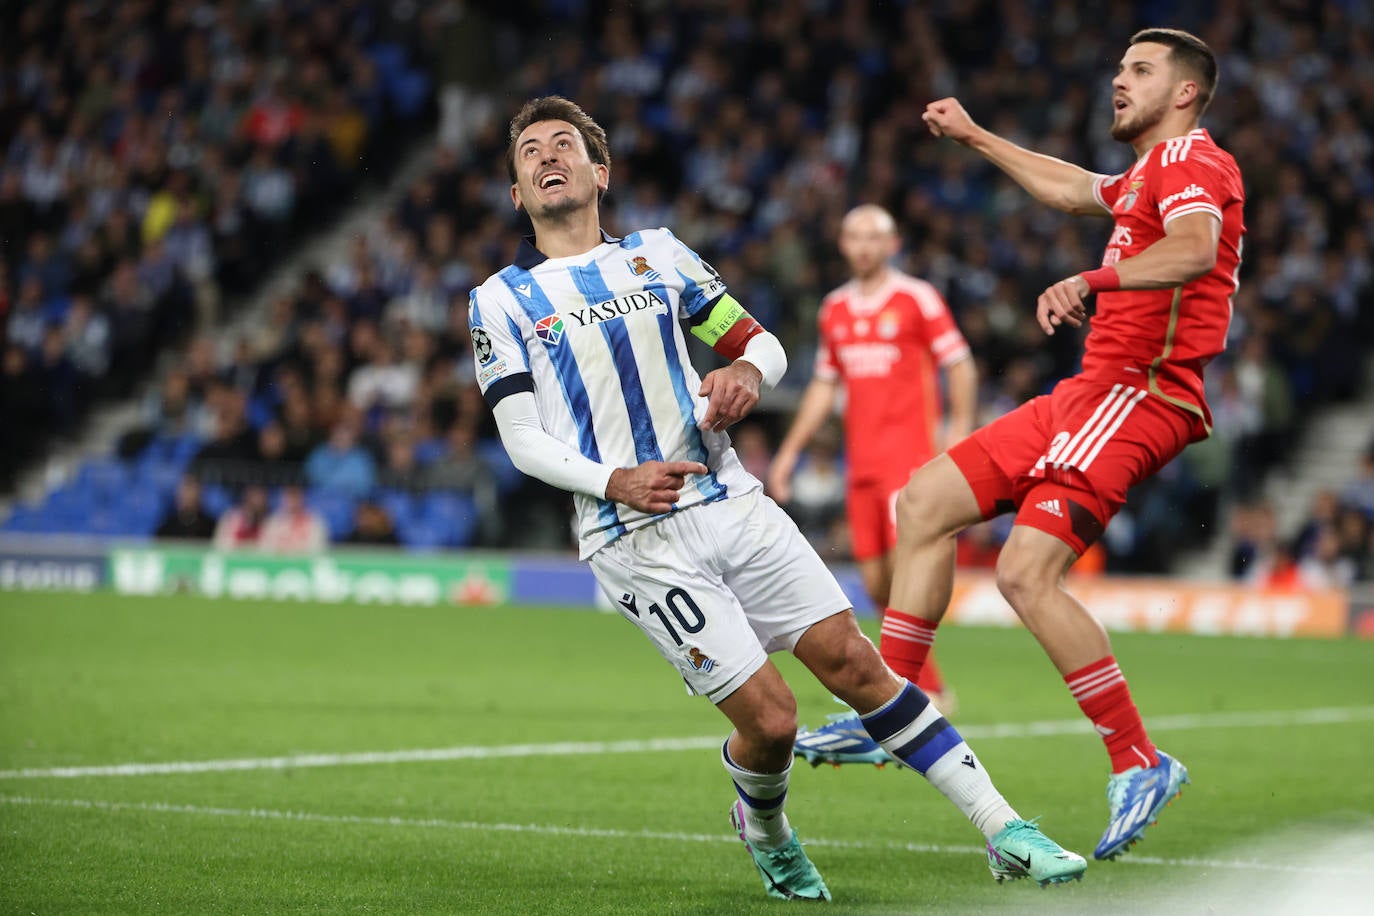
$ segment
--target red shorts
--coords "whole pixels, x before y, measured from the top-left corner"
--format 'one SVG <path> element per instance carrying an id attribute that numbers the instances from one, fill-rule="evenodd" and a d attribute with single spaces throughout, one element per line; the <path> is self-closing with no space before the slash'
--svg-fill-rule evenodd
<path id="1" fill-rule="evenodd" d="M 1015 510 L 1017 523 L 1031 526 L 1059 538 L 1081 555 L 1099 536 L 1124 503 L 1128 488 L 1154 474 L 1182 451 L 1186 445 L 1205 434 L 1200 418 L 1147 393 L 1145 389 L 1074 377 L 1059 383 L 1050 394 L 1037 397 L 977 431 L 948 451 L 972 488 L 984 519 Z"/>
<path id="2" fill-rule="evenodd" d="M 909 479 L 914 469 L 907 468 L 882 477 L 849 482 L 847 489 L 847 515 L 850 529 L 851 551 L 855 560 L 864 560 L 882 556 L 894 548 L 896 543 L 896 498 Z"/>

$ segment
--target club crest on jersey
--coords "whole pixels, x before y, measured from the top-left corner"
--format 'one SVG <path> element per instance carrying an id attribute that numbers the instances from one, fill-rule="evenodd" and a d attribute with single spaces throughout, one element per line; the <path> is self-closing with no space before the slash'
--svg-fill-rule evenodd
<path id="1" fill-rule="evenodd" d="M 554 346 L 560 342 L 564 332 L 564 324 L 560 315 L 554 314 L 539 319 L 534 326 L 536 336 L 547 345 Z"/>
<path id="2" fill-rule="evenodd" d="M 646 258 L 642 256 L 637 256 L 625 262 L 635 276 L 643 277 L 650 281 L 655 281 L 661 278 L 661 274 L 648 263 Z"/>
<path id="3" fill-rule="evenodd" d="M 699 648 L 693 647 L 689 650 L 689 661 L 693 668 L 704 673 L 710 673 L 716 664 L 715 660 L 704 655 Z"/>
<path id="4" fill-rule="evenodd" d="M 897 317 L 893 314 L 886 311 L 879 315 L 877 322 L 877 334 L 880 338 L 889 340 L 893 339 L 897 336 L 899 329 L 899 323 Z"/>
<path id="5" fill-rule="evenodd" d="M 1123 193 L 1119 200 L 1118 209 L 1122 212 L 1130 210 L 1134 205 L 1139 195 L 1139 190 L 1144 184 L 1144 180 L 1133 180 L 1130 184 L 1128 189 Z"/>
<path id="6" fill-rule="evenodd" d="M 493 358 L 494 350 L 490 336 L 482 327 L 478 326 L 471 329 L 471 337 L 475 357 L 482 364 L 486 364 Z"/>

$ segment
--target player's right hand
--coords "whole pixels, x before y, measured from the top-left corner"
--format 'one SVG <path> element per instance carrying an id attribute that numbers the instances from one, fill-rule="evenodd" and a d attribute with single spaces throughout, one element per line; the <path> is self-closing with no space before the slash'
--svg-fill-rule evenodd
<path id="1" fill-rule="evenodd" d="M 670 511 L 678 501 L 678 495 L 684 486 L 687 475 L 708 473 L 708 468 L 699 462 L 679 461 L 648 461 L 631 468 L 618 468 L 610 475 L 605 498 L 649 514 L 662 514 Z"/>
<path id="2" fill-rule="evenodd" d="M 958 100 L 952 97 L 929 102 L 922 118 L 935 137 L 946 137 L 961 143 L 967 142 L 974 132 L 976 125 Z"/>
<path id="3" fill-rule="evenodd" d="M 790 502 L 792 497 L 791 479 L 794 463 L 779 456 L 774 458 L 768 473 L 766 483 L 766 491 L 777 503 L 784 504 Z"/>
<path id="4" fill-rule="evenodd" d="M 1067 324 L 1075 328 L 1081 327 L 1086 319 L 1086 307 L 1084 300 L 1089 293 L 1087 281 L 1079 274 L 1060 281 L 1047 288 L 1037 300 L 1037 320 L 1042 330 L 1048 335 L 1053 336 L 1056 327 L 1062 324 Z"/>

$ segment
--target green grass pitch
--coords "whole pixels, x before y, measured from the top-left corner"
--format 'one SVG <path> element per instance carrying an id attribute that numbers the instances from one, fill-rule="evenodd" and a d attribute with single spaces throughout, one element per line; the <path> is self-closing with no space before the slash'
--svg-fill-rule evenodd
<path id="1" fill-rule="evenodd" d="M 726 721 L 701 698 L 693 698 L 635 629 L 613 615 L 527 607 L 408 608 L 0 593 L 0 913 L 775 913 L 795 904 L 769 901 L 725 814 L 734 795 L 717 759 Z M 1374 860 L 1374 643 L 1117 634 L 1114 647 L 1155 740 L 1190 766 L 1194 783 L 1125 859 L 1091 864 L 1082 884 L 1042 890 L 1025 881 L 997 886 L 988 875 L 977 831 L 916 774 L 895 769 L 795 767 L 788 812 L 833 893 L 836 913 L 1368 913 Z M 960 702 L 954 721 L 967 735 L 1011 803 L 1058 841 L 1088 856 L 1105 824 L 1106 755 L 1043 653 L 1025 631 L 948 627 L 937 648 Z M 837 707 L 800 665 L 777 657 L 796 693 L 803 722 L 818 726 Z"/>

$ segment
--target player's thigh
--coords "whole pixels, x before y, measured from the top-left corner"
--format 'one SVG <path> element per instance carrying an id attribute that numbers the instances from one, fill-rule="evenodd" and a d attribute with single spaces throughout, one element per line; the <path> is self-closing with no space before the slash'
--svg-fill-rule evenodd
<path id="1" fill-rule="evenodd" d="M 853 607 L 838 582 L 786 512 L 760 490 L 723 502 L 736 504 L 712 519 L 722 537 L 731 532 L 724 551 L 730 561 L 723 578 L 744 610 L 752 628 L 767 651 L 792 650 L 798 638 L 814 623 Z"/>
<path id="2" fill-rule="evenodd" d="M 735 691 L 766 663 L 766 654 L 740 603 L 709 559 L 715 545 L 701 540 L 690 526 L 674 525 L 675 516 L 630 533 L 592 556 L 590 563 L 599 584 L 624 618 L 638 627 L 663 657 L 678 671 L 692 692 L 718 702 Z"/>
<path id="3" fill-rule="evenodd" d="M 895 503 L 896 536 L 899 540 L 921 535 L 939 536 L 953 533 L 1006 510 L 1004 502 L 1010 495 L 1010 484 L 985 452 L 969 438 L 954 447 L 960 454 L 946 453 L 937 456 L 917 470 L 897 495 Z"/>

